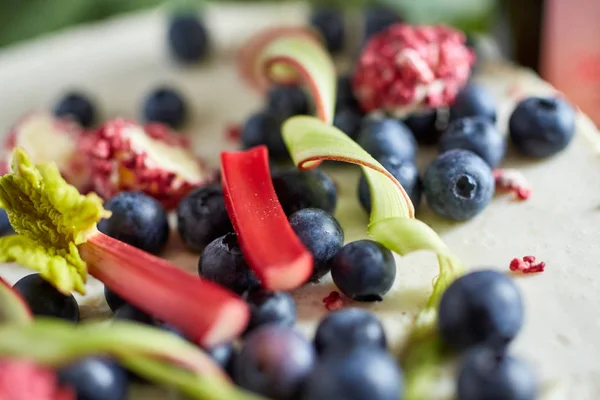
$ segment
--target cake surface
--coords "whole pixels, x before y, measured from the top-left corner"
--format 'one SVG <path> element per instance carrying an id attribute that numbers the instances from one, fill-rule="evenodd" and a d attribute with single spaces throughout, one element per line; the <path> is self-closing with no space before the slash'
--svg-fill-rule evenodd
<path id="1" fill-rule="evenodd" d="M 526 315 L 524 328 L 512 346 L 512 353 L 530 362 L 538 374 L 541 385 L 541 399 L 595 399 L 600 391 L 600 370 L 596 358 L 600 351 L 600 319 L 593 309 L 600 300 L 600 244 L 600 200 L 595 183 L 600 181 L 599 140 L 595 127 L 584 115 L 578 114 L 576 136 L 568 148 L 550 159 L 531 161 L 517 155 L 510 149 L 501 167 L 518 168 L 527 178 L 534 193 L 528 201 L 515 201 L 512 195 L 499 193 L 482 213 L 468 222 L 452 223 L 437 217 L 423 204 L 417 216 L 432 227 L 469 268 L 490 267 L 509 274 L 508 265 L 513 258 L 533 255 L 547 264 L 546 272 L 514 277 L 525 298 Z M 156 86 L 167 83 L 179 88 L 188 100 L 192 111 L 190 121 L 182 130 L 188 136 L 196 154 L 212 166 L 218 166 L 218 151 L 237 148 L 238 144 L 226 138 L 227 125 L 244 121 L 250 113 L 259 109 L 262 99 L 240 80 L 235 67 L 235 50 L 252 34 L 272 24 L 304 24 L 309 9 L 296 5 L 264 6 L 214 6 L 207 9 L 207 24 L 213 39 L 213 56 L 207 63 L 189 68 L 178 67 L 170 60 L 164 40 L 165 23 L 163 10 L 129 16 L 101 24 L 77 29 L 6 51 L 0 55 L 0 105 L 0 132 L 7 133 L 14 121 L 31 109 L 47 109 L 68 88 L 80 88 L 93 95 L 103 120 L 119 116 L 137 119 L 144 95 Z M 438 267 L 433 253 L 419 252 L 397 258 L 398 273 L 394 288 L 381 303 L 351 303 L 374 311 L 381 317 L 393 348 L 400 348 L 410 331 L 414 317 L 427 300 Z M 506 134 L 507 120 L 518 96 L 555 94 L 554 89 L 529 71 L 496 62 L 485 63 L 476 79 L 492 90 L 498 101 L 498 128 Z M 357 187 L 360 171 L 352 166 L 335 166 L 328 169 L 339 186 L 339 200 L 335 215 L 344 228 L 346 242 L 365 238 L 368 219 L 358 202 Z M 293 293 L 298 307 L 298 327 L 311 337 L 318 320 L 327 312 L 321 300 L 335 288 L 328 275 L 322 283 L 301 288 Z M 90 278 L 86 297 L 78 297 L 83 318 L 107 317 L 110 312 L 104 300 L 101 283 Z M 198 255 L 186 251 L 175 230 L 164 257 L 192 272 L 196 271 Z M 12 284 L 30 271 L 13 264 L 1 264 L 0 275 Z M 446 399 L 453 393 L 453 370 L 449 367 L 447 376 L 440 379 L 435 398 Z M 421 148 L 418 163 L 421 169 L 436 155 L 435 150 Z M 153 394 L 143 393 L 138 398 L 151 399 Z"/>

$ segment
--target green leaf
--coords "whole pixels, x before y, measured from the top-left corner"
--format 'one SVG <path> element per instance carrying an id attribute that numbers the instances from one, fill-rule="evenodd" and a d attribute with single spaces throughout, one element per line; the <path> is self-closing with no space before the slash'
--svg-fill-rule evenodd
<path id="1" fill-rule="evenodd" d="M 9 324 L 7 323 L 22 324 L 32 321 L 32 314 L 27 304 L 13 288 L 6 282 L 0 278 L 0 324 Z"/>
<path id="2" fill-rule="evenodd" d="M 0 177 L 0 206 L 5 209 L 12 226 L 19 236 L 2 238 L 0 242 L 0 259 L 7 261 L 15 261 L 41 272 L 43 276 L 65 294 L 75 290 L 84 295 L 84 284 L 87 278 L 86 264 L 81 260 L 76 246 L 84 242 L 89 234 L 95 231 L 96 223 L 102 218 L 108 217 L 110 213 L 102 208 L 102 200 L 95 194 L 82 195 L 62 178 L 55 164 L 45 164 L 34 166 L 24 150 L 17 148 L 13 151 L 11 173 Z"/>
<path id="3" fill-rule="evenodd" d="M 114 321 L 110 323 L 84 323 L 76 325 L 69 322 L 56 319 L 37 318 L 29 325 L 11 324 L 0 325 L 0 356 L 27 358 L 45 366 L 58 367 L 86 356 L 109 354 L 137 373 L 149 379 L 169 385 L 181 390 L 195 399 L 226 400 L 256 400 L 260 398 L 242 392 L 233 387 L 226 376 L 210 357 L 195 346 L 176 335 L 143 325 L 124 321 Z"/>

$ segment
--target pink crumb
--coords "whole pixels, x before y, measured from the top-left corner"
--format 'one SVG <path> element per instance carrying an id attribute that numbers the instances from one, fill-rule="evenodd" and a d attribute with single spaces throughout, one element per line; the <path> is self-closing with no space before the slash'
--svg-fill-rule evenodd
<path id="1" fill-rule="evenodd" d="M 542 272 L 545 270 L 546 263 L 542 261 L 538 262 L 537 261 L 535 256 L 526 256 L 521 259 L 515 258 L 511 261 L 509 266 L 510 270 L 514 272 L 520 272 L 526 274 Z"/>
<path id="2" fill-rule="evenodd" d="M 241 139 L 241 134 L 242 130 L 240 125 L 238 124 L 231 124 L 226 127 L 225 134 L 226 139 L 232 142 L 239 142 Z"/>
<path id="3" fill-rule="evenodd" d="M 322 299 L 326 309 L 327 308 L 330 311 L 334 311 L 343 308 L 343 300 L 340 294 L 336 291 L 332 291 L 329 295 Z"/>
<path id="4" fill-rule="evenodd" d="M 524 175 L 519 171 L 515 169 L 494 169 L 493 174 L 497 190 L 513 192 L 518 200 L 526 200 L 530 198 L 532 194 L 532 191 Z"/>

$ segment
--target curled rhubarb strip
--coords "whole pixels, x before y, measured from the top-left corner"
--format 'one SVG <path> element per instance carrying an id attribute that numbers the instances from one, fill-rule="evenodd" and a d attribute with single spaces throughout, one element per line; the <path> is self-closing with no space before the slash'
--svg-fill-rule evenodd
<path id="1" fill-rule="evenodd" d="M 249 265 L 267 289 L 276 290 L 290 290 L 298 287 L 307 281 L 312 271 L 313 263 L 312 255 L 304 246 L 293 230 L 277 198 L 270 176 L 267 147 L 259 146 L 246 151 L 221 153 L 222 180 L 227 210 L 238 238 L 242 252 Z"/>
<path id="2" fill-rule="evenodd" d="M 313 94 L 319 118 L 304 116 L 296 116 L 289 119 L 282 125 L 282 135 L 294 162 L 299 168 L 310 169 L 323 160 L 343 161 L 359 165 L 366 177 L 370 188 L 372 204 L 368 234 L 374 239 L 398 254 L 403 255 L 419 250 L 429 250 L 437 253 L 440 272 L 433 285 L 433 291 L 426 306 L 417 316 L 410 340 L 412 344 L 418 342 L 422 349 L 432 349 L 439 340 L 435 334 L 437 315 L 437 306 L 443 293 L 453 280 L 463 273 L 464 267 L 432 229 L 424 223 L 414 218 L 414 208 L 408 196 L 397 180 L 371 156 L 341 131 L 331 125 L 330 111 L 334 109 L 335 97 L 335 70 L 332 62 L 325 63 L 320 59 L 324 49 L 310 41 L 304 46 L 282 46 L 292 38 L 281 37 L 272 41 L 261 56 L 265 66 L 262 71 L 267 75 L 279 61 L 298 69 L 298 75 L 305 79 Z M 408 355 L 404 358 L 408 399 L 427 398 L 428 385 L 422 385 L 434 375 L 430 372 L 441 364 L 442 354 L 437 351 L 429 351 L 426 358 Z"/>
<path id="3" fill-rule="evenodd" d="M 230 382 L 228 377 L 215 363 L 212 359 L 196 346 L 173 334 L 143 325 L 124 321 L 114 321 L 110 324 L 100 323 L 84 323 L 76 326 L 63 320 L 39 318 L 27 325 L 4 324 L 0 326 L 0 357 L 23 358 L 31 360 L 40 365 L 54 367 L 61 366 L 83 357 L 107 354 L 117 359 L 122 364 L 142 376 L 153 381 L 174 387 L 196 399 L 249 400 L 257 398 L 236 389 Z"/>
<path id="4" fill-rule="evenodd" d="M 100 233 L 96 228 L 96 224 L 100 219 L 111 215 L 101 206 L 101 199 L 94 194 L 82 195 L 64 181 L 54 164 L 33 165 L 25 152 L 17 147 L 13 153 L 11 173 L 0 177 L 0 205 L 6 209 L 11 224 L 19 235 L 0 238 L 0 261 L 15 261 L 39 271 L 43 277 L 65 294 L 74 290 L 84 294 L 88 271 L 129 302 L 144 311 L 179 328 L 189 337 L 205 346 L 210 346 L 233 339 L 245 329 L 249 316 L 248 306 L 240 297 L 222 287 L 184 271 L 166 261 Z"/>
<path id="5" fill-rule="evenodd" d="M 24 300 L 7 282 L 0 278 L 0 324 L 13 323 L 21 324 L 29 322 L 32 320 L 32 313 L 27 304 Z"/>

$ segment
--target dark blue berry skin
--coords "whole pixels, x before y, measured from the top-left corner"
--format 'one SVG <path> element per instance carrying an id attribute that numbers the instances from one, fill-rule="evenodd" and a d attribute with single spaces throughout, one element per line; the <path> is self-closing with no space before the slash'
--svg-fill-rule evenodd
<path id="1" fill-rule="evenodd" d="M 267 325 L 277 325 L 289 327 L 293 327 L 296 321 L 297 315 L 296 305 L 292 297 L 288 293 L 282 292 L 269 292 L 259 288 L 250 291 L 245 295 L 245 299 L 249 305 L 251 314 L 249 323 L 246 332 L 251 332 L 259 327 Z"/>
<path id="2" fill-rule="evenodd" d="M 71 118 L 82 126 L 89 128 L 96 122 L 96 110 L 90 99 L 82 93 L 78 92 L 70 92 L 65 95 L 59 100 L 55 106 L 54 111 L 55 116 L 63 118 Z"/>
<path id="3" fill-rule="evenodd" d="M 313 271 L 310 280 L 316 282 L 331 270 L 330 262 L 344 244 L 344 235 L 342 227 L 336 219 L 328 213 L 320 209 L 312 208 L 306 208 L 296 212 L 289 217 L 290 224 L 299 238 L 313 256 L 314 264 Z"/>
<path id="4" fill-rule="evenodd" d="M 359 109 L 359 105 L 354 94 L 351 81 L 351 75 L 342 75 L 338 77 L 337 84 L 336 110 L 339 110 L 347 107 L 356 109 L 357 110 Z"/>
<path id="5" fill-rule="evenodd" d="M 516 336 L 523 324 L 524 310 L 521 294 L 514 282 L 504 274 L 491 270 L 482 270 L 469 273 L 458 279 L 450 285 L 442 297 L 439 308 L 438 326 L 441 337 L 451 347 L 459 350 L 481 344 L 502 348 Z"/>
<path id="6" fill-rule="evenodd" d="M 509 122 L 510 137 L 517 150 L 527 156 L 538 158 L 549 157 L 565 149 L 574 137 L 575 125 L 575 110 L 568 102 L 559 98 L 547 98 L 531 97 L 521 101 L 511 115 Z"/>
<path id="7" fill-rule="evenodd" d="M 7 214 L 5 210 L 0 208 L 0 236 L 4 236 L 14 234 L 14 230 L 11 225 Z"/>
<path id="8" fill-rule="evenodd" d="M 433 109 L 418 113 L 413 113 L 401 121 L 411 130 L 418 144 L 429 145 L 433 145 L 437 143 L 441 135 L 446 124 L 442 124 L 443 120 L 441 115 L 439 115 L 440 111 Z"/>
<path id="9" fill-rule="evenodd" d="M 213 184 L 196 189 L 183 198 L 178 205 L 176 212 L 177 218 L 177 226 L 179 234 L 188 249 L 198 253 L 202 251 L 208 244 L 217 238 L 234 231 L 226 209 L 222 188 L 220 184 Z"/>
<path id="10" fill-rule="evenodd" d="M 167 36 L 170 51 L 173 57 L 178 61 L 184 64 L 188 64 L 196 62 L 205 58 L 208 53 L 209 47 L 209 39 L 206 28 L 201 20 L 193 15 L 176 15 L 171 18 L 169 25 Z"/>
<path id="11" fill-rule="evenodd" d="M 87 357 L 74 362 L 58 370 L 57 374 L 60 384 L 71 387 L 76 392 L 77 400 L 123 400 L 127 399 L 129 384 L 127 372 L 115 362 L 107 358 L 101 357 Z"/>
<path id="12" fill-rule="evenodd" d="M 402 160 L 397 157 L 382 157 L 379 161 L 385 168 L 389 172 L 396 178 L 406 191 L 416 209 L 418 209 L 421 199 L 422 188 L 418 170 L 416 166 L 412 161 Z M 371 197 L 368 183 L 363 173 L 358 184 L 358 195 L 361 204 L 367 213 L 371 213 Z"/>
<path id="13" fill-rule="evenodd" d="M 159 254 L 165 247 L 169 237 L 169 227 L 166 211 L 158 201 L 140 192 L 121 192 L 106 203 L 105 208 L 113 213 L 110 218 L 101 220 L 98 224 L 98 228 L 102 233 L 152 254 Z"/>
<path id="14" fill-rule="evenodd" d="M 393 10 L 387 7 L 380 5 L 374 5 L 367 8 L 365 12 L 365 39 L 369 39 L 373 35 L 382 31 L 389 27 L 390 25 L 402 22 L 401 16 Z"/>
<path id="15" fill-rule="evenodd" d="M 294 167 L 290 168 L 283 168 L 274 172 L 272 179 L 273 185 L 280 203 L 283 209 L 288 216 L 299 210 L 306 208 L 319 208 L 333 215 L 337 201 L 337 193 L 335 185 L 333 181 L 325 172 L 318 168 L 307 171 L 301 171 Z"/>
<path id="16" fill-rule="evenodd" d="M 126 304 L 127 302 L 111 290 L 105 285 L 104 287 L 104 291 L 105 299 L 110 309 L 114 312 L 122 306 Z"/>
<path id="17" fill-rule="evenodd" d="M 186 103 L 181 93 L 173 88 L 163 86 L 152 91 L 145 99 L 142 110 L 143 118 L 146 122 L 156 122 L 164 124 L 174 128 L 180 127 L 185 121 L 188 112 Z"/>
<path id="18" fill-rule="evenodd" d="M 456 120 L 451 123 L 440 139 L 438 148 L 441 153 L 454 149 L 460 149 L 469 150 L 481 157 L 492 169 L 498 166 L 505 154 L 505 140 L 490 120 L 484 117 L 465 117 Z"/>
<path id="19" fill-rule="evenodd" d="M 113 316 L 113 319 L 118 320 L 123 320 L 137 323 L 147 325 L 154 325 L 155 321 L 152 317 L 135 307 L 129 304 L 125 304 L 117 309 Z"/>
<path id="20" fill-rule="evenodd" d="M 491 92 L 484 87 L 478 84 L 470 82 L 458 93 L 453 104 L 450 108 L 450 122 L 464 117 L 479 116 L 487 118 L 494 123 L 496 122 L 496 111 L 497 107 L 496 100 Z"/>
<path id="21" fill-rule="evenodd" d="M 235 349 L 231 343 L 225 343 L 206 350 L 206 353 L 219 365 L 225 370 L 230 371 L 232 366 L 233 361 L 235 356 Z"/>
<path id="22" fill-rule="evenodd" d="M 348 135 L 351 139 L 356 140 L 360 132 L 361 126 L 363 120 L 363 116 L 361 112 L 357 108 L 351 107 L 345 107 L 336 111 L 334 119 L 334 126 L 336 127 Z"/>
<path id="23" fill-rule="evenodd" d="M 535 374 L 529 366 L 521 361 L 505 354 L 499 354 L 496 350 L 485 347 L 475 347 L 462 358 L 459 370 L 457 390 L 458 400 L 533 400 L 537 398 L 538 389 Z"/>
<path id="24" fill-rule="evenodd" d="M 303 389 L 302 400 L 328 400 L 333 399 L 356 400 L 397 400 L 402 399 L 403 387 L 403 380 L 402 373 L 395 360 L 385 351 L 370 347 L 356 347 L 347 351 L 331 352 L 321 359 L 310 375 Z"/>
<path id="25" fill-rule="evenodd" d="M 379 348 L 385 350 L 387 346 L 387 342 L 384 329 L 381 323 L 373 313 L 359 308 L 346 308 L 338 311 L 330 312 L 320 323 L 315 334 L 315 346 L 318 353 L 323 354 L 332 351 L 350 351 L 356 347 L 370 347 Z"/>
<path id="26" fill-rule="evenodd" d="M 480 213 L 487 205 L 493 196 L 495 189 L 495 182 L 490 167 L 477 155 L 467 150 L 450 150 L 438 156 L 427 168 L 423 177 L 424 193 L 430 208 L 438 215 L 451 220 L 462 221 L 470 219 Z"/>
<path id="27" fill-rule="evenodd" d="M 234 381 L 243 388 L 276 400 L 290 400 L 296 396 L 301 386 L 313 368 L 316 358 L 315 352 L 312 344 L 292 328 L 274 325 L 268 325 L 254 331 L 249 335 L 239 355 L 236 359 L 234 367 Z"/>
<path id="28" fill-rule="evenodd" d="M 267 146 L 270 159 L 277 161 L 285 161 L 291 159 L 281 133 L 281 119 L 277 117 L 273 114 L 267 111 L 261 111 L 250 116 L 243 126 L 241 134 L 241 141 L 244 149 L 248 149 L 256 146 L 263 145 Z"/>
<path id="29" fill-rule="evenodd" d="M 239 294 L 243 294 L 247 290 L 260 285 L 255 275 L 249 268 L 244 258 L 235 233 L 229 233 L 214 240 L 206 246 L 200 257 L 198 267 L 199 275 L 203 277 L 219 284 Z"/>
<path id="30" fill-rule="evenodd" d="M 417 144 L 411 132 L 405 124 L 400 121 L 390 118 L 385 118 L 380 120 L 370 119 L 363 120 L 363 126 L 356 142 L 374 158 L 378 159 L 384 156 L 395 156 L 403 160 L 414 161 L 417 148 Z"/>
<path id="31" fill-rule="evenodd" d="M 295 115 L 305 115 L 310 113 L 309 99 L 302 87 L 294 85 L 278 85 L 270 89 L 267 95 L 267 111 L 281 120 L 284 120 Z"/>
<path id="32" fill-rule="evenodd" d="M 333 9 L 323 8 L 314 11 L 310 17 L 310 25 L 318 31 L 324 40 L 326 46 L 330 53 L 334 54 L 343 50 L 345 41 L 345 26 L 343 13 L 339 10 Z"/>
<path id="33" fill-rule="evenodd" d="M 381 301 L 383 297 L 392 287 L 396 276 L 396 267 L 393 254 L 381 244 L 370 240 L 359 240 L 345 245 L 333 258 L 331 272 L 334 283 L 346 296 L 358 301 Z"/>
<path id="34" fill-rule="evenodd" d="M 29 306 L 33 314 L 37 316 L 49 317 L 53 317 L 75 322 L 79 321 L 79 307 L 73 295 L 65 295 L 61 293 L 52 285 L 42 278 L 40 274 L 32 274 L 24 277 L 17 281 L 13 287 L 16 291 L 20 293 Z"/>

